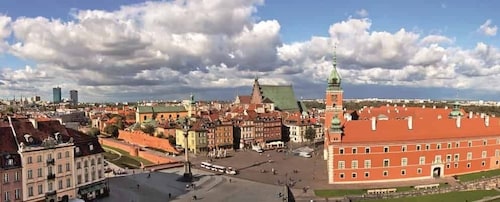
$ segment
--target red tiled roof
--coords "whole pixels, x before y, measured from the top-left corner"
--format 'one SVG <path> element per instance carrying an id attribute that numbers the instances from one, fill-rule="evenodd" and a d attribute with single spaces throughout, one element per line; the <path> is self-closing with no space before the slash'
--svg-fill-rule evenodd
<path id="1" fill-rule="evenodd" d="M 456 119 L 443 118 L 441 119 L 436 119 L 412 118 L 412 129 L 408 130 L 408 120 L 397 120 L 395 119 L 382 121 L 377 119 L 376 124 L 376 130 L 372 130 L 372 120 L 367 120 L 349 121 L 344 124 L 344 135 L 342 138 L 342 143 L 380 142 L 401 141 L 423 140 L 444 139 L 471 138 L 475 137 L 498 136 L 500 135 L 500 118 L 489 117 L 489 126 L 486 126 L 484 119 L 476 118 L 469 119 L 465 118 L 460 118 L 460 127 L 457 127 L 456 123 Z"/>
<path id="2" fill-rule="evenodd" d="M 16 141 L 12 132 L 12 129 L 9 127 L 0 127 L 0 153 L 17 153 L 18 148 L 17 145 Z"/>
<path id="3" fill-rule="evenodd" d="M 249 95 L 243 95 L 245 96 L 241 95 L 243 96 L 238 96 L 238 98 L 240 102 L 240 104 L 250 104 L 251 98 L 251 96 Z"/>
<path id="4" fill-rule="evenodd" d="M 67 131 L 70 136 L 74 138 L 74 145 L 80 148 L 80 156 L 84 156 L 89 155 L 101 153 L 105 152 L 103 148 L 101 146 L 99 142 L 97 137 L 93 137 L 85 134 L 80 131 L 75 130 L 67 127 Z M 89 145 L 91 144 L 93 145 L 93 149 L 91 152 Z"/>
<path id="5" fill-rule="evenodd" d="M 358 120 L 364 120 L 371 119 L 371 117 L 385 116 L 389 119 L 393 119 L 404 118 L 412 115 L 416 119 L 423 118 L 427 119 L 430 118 L 435 119 L 439 116 L 445 118 L 449 115 L 452 110 L 451 108 L 446 109 L 444 108 L 432 108 L 426 107 L 428 108 L 416 107 L 409 107 L 395 106 L 397 107 L 389 106 L 380 106 L 382 107 L 372 108 L 367 107 L 359 111 L 353 111 L 359 116 Z M 464 115 L 465 111 L 461 110 Z"/>

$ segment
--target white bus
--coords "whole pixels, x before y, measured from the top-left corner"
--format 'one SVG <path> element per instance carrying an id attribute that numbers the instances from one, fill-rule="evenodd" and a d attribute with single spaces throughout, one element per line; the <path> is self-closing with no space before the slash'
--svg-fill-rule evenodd
<path id="1" fill-rule="evenodd" d="M 207 169 L 211 170 L 213 166 L 212 164 L 205 162 L 201 162 L 201 167 Z"/>
<path id="2" fill-rule="evenodd" d="M 215 171 L 223 173 L 225 173 L 226 169 L 226 167 L 222 166 L 214 165 L 211 167 L 215 168 Z"/>

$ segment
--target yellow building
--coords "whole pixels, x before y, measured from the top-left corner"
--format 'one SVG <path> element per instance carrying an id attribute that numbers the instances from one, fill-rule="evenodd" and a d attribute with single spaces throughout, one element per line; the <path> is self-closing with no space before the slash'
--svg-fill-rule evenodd
<path id="1" fill-rule="evenodd" d="M 188 116 L 188 110 L 183 106 L 140 106 L 137 108 L 136 115 L 136 123 L 142 123 L 146 120 L 154 120 L 160 123 L 161 123 L 168 120 L 177 120 Z"/>
<path id="2" fill-rule="evenodd" d="M 188 132 L 188 150 L 196 154 L 200 152 L 201 151 L 207 151 L 208 146 L 207 135 L 207 130 L 202 127 L 200 123 L 196 123 Z M 185 142 L 184 131 L 183 129 L 177 129 L 176 132 L 176 144 L 177 146 L 181 146 L 182 148 L 186 148 Z"/>

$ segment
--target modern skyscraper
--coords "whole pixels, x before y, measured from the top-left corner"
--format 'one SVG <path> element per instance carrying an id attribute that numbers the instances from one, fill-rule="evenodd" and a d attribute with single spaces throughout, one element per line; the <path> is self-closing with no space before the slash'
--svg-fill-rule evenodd
<path id="1" fill-rule="evenodd" d="M 76 90 L 70 90 L 70 97 L 72 105 L 77 105 L 78 103 L 78 91 Z"/>
<path id="2" fill-rule="evenodd" d="M 56 103 L 60 103 L 61 101 L 61 89 L 60 87 L 57 87 L 53 88 L 53 102 Z"/>

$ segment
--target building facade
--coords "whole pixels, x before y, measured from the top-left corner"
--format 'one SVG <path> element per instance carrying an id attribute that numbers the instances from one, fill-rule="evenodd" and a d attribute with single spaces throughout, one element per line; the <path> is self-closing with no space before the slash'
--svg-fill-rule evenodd
<path id="1" fill-rule="evenodd" d="M 75 150 L 74 152 L 75 156 L 74 160 L 75 170 L 74 181 L 76 185 L 78 198 L 84 199 L 86 201 L 104 197 L 109 195 L 109 187 L 104 174 L 104 150 L 100 145 L 96 137 L 92 137 L 72 129 L 68 129 L 68 131 L 72 137 L 74 137 Z"/>
<path id="2" fill-rule="evenodd" d="M 53 103 L 55 103 L 56 104 L 61 102 L 62 100 L 61 88 L 60 87 L 56 87 L 54 88 L 53 89 Z"/>
<path id="3" fill-rule="evenodd" d="M 137 108 L 136 115 L 136 122 L 138 123 L 142 123 L 147 120 L 154 120 L 160 123 L 163 123 L 167 121 L 174 121 L 188 116 L 188 110 L 183 106 L 140 106 Z"/>
<path id="4" fill-rule="evenodd" d="M 12 130 L 8 125 L 4 125 L 0 127 L 0 139 L 3 141 L 0 141 L 0 177 L 1 175 L 0 192 L 1 196 L 0 201 L 8 201 L 15 202 L 22 201 L 22 169 L 21 158 L 19 154 L 17 153 L 18 149 Z"/>
<path id="5" fill-rule="evenodd" d="M 431 114 L 416 118 L 412 115 L 390 119 L 386 116 L 374 116 L 369 119 L 357 120 L 347 120 L 343 119 L 342 102 L 342 96 L 343 92 L 340 86 L 340 79 L 334 59 L 333 69 L 328 80 L 328 86 L 326 92 L 325 131 L 325 145 L 324 156 L 327 163 L 328 183 L 334 184 L 400 181 L 438 178 L 490 170 L 499 168 L 500 154 L 500 119 L 487 116 L 476 117 L 472 116 L 464 117 L 457 103 L 453 106 L 453 110 L 448 112 L 441 110 L 426 112 Z"/>
<path id="6" fill-rule="evenodd" d="M 199 121 L 194 123 L 192 127 L 188 130 L 188 137 L 187 146 L 188 150 L 196 154 L 202 151 L 208 151 L 208 141 L 207 136 L 208 130 L 202 125 L 201 121 Z M 184 129 L 177 129 L 176 132 L 176 145 L 182 147 L 182 148 L 186 148 L 185 142 Z"/>
<path id="7" fill-rule="evenodd" d="M 23 201 L 65 201 L 76 197 L 75 188 L 73 181 L 73 157 L 74 145 L 70 136 L 64 136 L 58 132 L 51 134 L 43 132 L 37 129 L 38 123 L 34 120 L 29 121 L 25 120 L 11 120 L 14 135 L 19 143 L 19 151 L 22 161 Z"/>
<path id="8" fill-rule="evenodd" d="M 72 105 L 76 106 L 77 104 L 78 106 L 78 91 L 76 90 L 70 90 L 70 98 Z"/>

